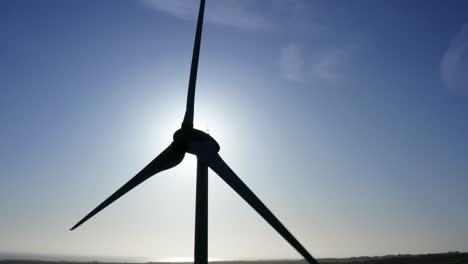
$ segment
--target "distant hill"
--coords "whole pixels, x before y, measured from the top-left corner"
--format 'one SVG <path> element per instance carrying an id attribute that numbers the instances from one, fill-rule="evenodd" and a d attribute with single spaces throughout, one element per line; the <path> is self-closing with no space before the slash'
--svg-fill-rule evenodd
<path id="1" fill-rule="evenodd" d="M 318 263 L 331 264 L 408 264 L 468 264 L 468 253 L 450 252 L 448 253 L 412 255 L 392 255 L 373 257 L 336 258 L 318 259 Z M 28 260 L 16 260 L 0 260 L 0 264 L 89 264 L 120 264 L 123 262 L 82 262 L 60 261 L 50 261 Z M 305 260 L 272 260 L 270 261 L 215 261 L 209 263 L 218 264 L 298 264 L 306 264 Z M 179 264 L 174 262 L 167 263 L 161 262 L 149 262 L 145 263 L 133 263 L 136 264 L 149 264 L 153 263 L 162 264 Z"/>

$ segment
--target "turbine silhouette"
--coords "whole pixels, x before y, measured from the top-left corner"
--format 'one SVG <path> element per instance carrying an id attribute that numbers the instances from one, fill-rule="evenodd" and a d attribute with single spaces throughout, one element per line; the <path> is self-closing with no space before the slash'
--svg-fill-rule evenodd
<path id="1" fill-rule="evenodd" d="M 204 132 L 193 128 L 195 90 L 199 57 L 204 12 L 205 0 L 201 0 L 198 17 L 195 40 L 192 59 L 185 116 L 181 128 L 174 133 L 172 143 L 159 155 L 137 174 L 76 224 L 70 230 L 75 229 L 125 194 L 149 178 L 160 172 L 174 167 L 181 163 L 186 153 L 194 154 L 197 158 L 196 206 L 195 227 L 195 263 L 202 264 L 208 263 L 208 168 L 210 168 L 217 174 L 254 209 L 285 239 L 311 264 L 319 264 L 252 191 L 242 181 L 218 154 L 220 146 L 211 136 Z"/>

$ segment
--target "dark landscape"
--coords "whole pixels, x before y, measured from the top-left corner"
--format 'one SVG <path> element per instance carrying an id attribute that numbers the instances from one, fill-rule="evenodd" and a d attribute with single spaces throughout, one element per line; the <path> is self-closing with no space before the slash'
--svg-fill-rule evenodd
<path id="1" fill-rule="evenodd" d="M 354 264 L 352 263 L 367 264 L 375 263 L 384 264 L 455 264 L 468 263 L 468 253 L 452 252 L 447 253 L 410 255 L 404 254 L 398 255 L 391 255 L 372 257 L 333 258 L 318 259 L 318 263 L 325 263 L 329 264 L 340 263 L 345 263 Z M 78 264 L 88 264 L 86 263 L 95 264 L 99 263 L 106 264 L 119 264 L 125 262 L 81 262 L 59 261 L 20 260 L 0 260 L 0 264 Z M 303 260 L 267 260 L 263 261 L 214 261 L 209 263 L 220 264 L 265 264 L 269 263 L 280 264 L 298 264 L 307 263 Z M 183 262 L 146 262 L 141 264 L 159 263 L 160 264 L 170 264 L 185 263 Z"/>

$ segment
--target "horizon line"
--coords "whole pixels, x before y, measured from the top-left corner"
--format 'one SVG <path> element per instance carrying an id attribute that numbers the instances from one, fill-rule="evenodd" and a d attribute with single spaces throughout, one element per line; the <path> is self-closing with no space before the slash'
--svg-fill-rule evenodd
<path id="1" fill-rule="evenodd" d="M 50 262 L 60 262 L 83 263 L 194 263 L 193 257 L 174 257 L 174 259 L 187 259 L 185 260 L 168 260 L 168 258 L 154 261 L 133 261 L 117 260 L 127 258 L 136 259 L 140 257 L 129 257 L 95 256 L 58 254 L 34 253 L 12 253 L 0 252 L 0 262 L 7 261 L 27 261 Z M 464 252 L 458 251 L 445 251 L 447 252 L 425 253 L 401 253 L 381 255 L 365 256 L 367 255 L 344 257 L 322 257 L 317 259 L 325 260 L 365 258 L 383 258 L 388 257 L 411 256 L 454 254 L 468 254 L 468 251 Z M 209 258 L 209 262 L 267 262 L 265 261 L 274 262 L 287 261 L 294 262 L 305 261 L 305 258 L 266 258 L 258 259 L 260 258 L 232 259 Z M 37 259 L 22 258 L 20 257 L 28 255 L 37 257 L 41 256 L 50 258 L 48 259 L 41 258 Z M 11 255 L 12 257 L 3 258 L 3 255 Z M 69 260 L 61 259 L 64 258 L 72 258 Z M 101 261 L 96 259 L 101 258 Z M 75 260 L 71 260 L 71 259 L 75 258 Z M 191 258 L 192 260 L 187 260 Z"/>

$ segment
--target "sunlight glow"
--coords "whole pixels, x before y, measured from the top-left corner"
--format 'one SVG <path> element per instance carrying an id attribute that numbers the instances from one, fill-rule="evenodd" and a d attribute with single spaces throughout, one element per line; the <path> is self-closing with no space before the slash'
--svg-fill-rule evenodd
<path id="1" fill-rule="evenodd" d="M 169 258 L 164 258 L 157 260 L 160 262 L 172 262 L 176 263 L 187 262 L 194 262 L 194 258 L 192 257 L 167 257 Z M 222 259 L 216 258 L 210 258 L 209 256 L 208 260 L 211 262 L 212 261 L 222 261 Z"/>

